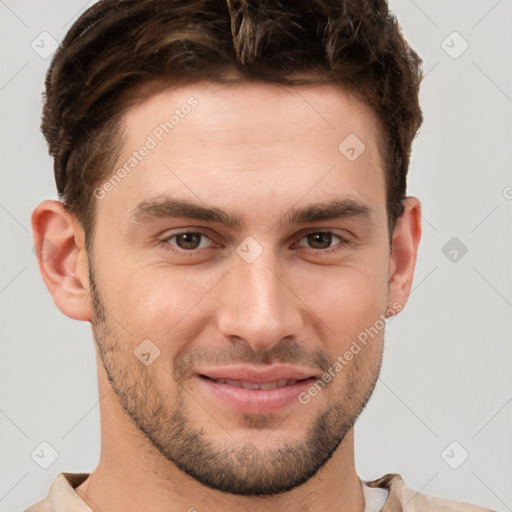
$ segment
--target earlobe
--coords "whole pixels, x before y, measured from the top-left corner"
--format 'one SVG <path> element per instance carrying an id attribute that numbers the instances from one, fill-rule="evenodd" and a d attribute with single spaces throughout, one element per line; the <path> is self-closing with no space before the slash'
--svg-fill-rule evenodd
<path id="1" fill-rule="evenodd" d="M 414 197 L 408 197 L 404 203 L 404 211 L 397 221 L 393 235 L 393 241 L 391 251 L 389 273 L 389 302 L 388 307 L 396 303 L 400 304 L 402 309 L 407 302 L 410 293 L 413 280 L 418 248 L 421 236 L 421 205 L 419 200 Z"/>
<path id="2" fill-rule="evenodd" d="M 92 316 L 89 295 L 88 268 L 88 260 L 85 248 L 83 231 L 76 218 L 69 213 L 59 201 L 47 200 L 38 205 L 33 212 L 31 219 L 34 243 L 34 250 L 38 259 L 39 268 L 44 281 L 58 308 L 67 316 L 76 320 L 91 321 Z"/>

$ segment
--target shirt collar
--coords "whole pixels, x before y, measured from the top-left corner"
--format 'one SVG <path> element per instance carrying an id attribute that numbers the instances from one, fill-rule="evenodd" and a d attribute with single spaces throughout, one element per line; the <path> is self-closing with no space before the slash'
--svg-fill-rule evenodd
<path id="1" fill-rule="evenodd" d="M 389 473 L 376 480 L 365 482 L 369 487 L 383 488 L 388 489 L 389 493 L 381 512 L 402 512 L 405 506 L 404 501 L 404 491 L 406 487 L 401 475 L 394 473 Z"/>
<path id="2" fill-rule="evenodd" d="M 48 499 L 54 512 L 93 512 L 90 508 L 76 493 L 75 488 L 85 481 L 88 477 L 90 473 L 60 473 L 52 484 L 48 493 Z"/>
<path id="3" fill-rule="evenodd" d="M 90 474 L 88 473 L 60 473 L 56 478 L 49 490 L 48 495 L 48 499 L 54 512 L 92 512 L 89 506 L 76 494 L 75 488 L 85 481 Z M 395 473 L 391 473 L 372 481 L 364 482 L 370 487 L 384 488 L 388 490 L 389 494 L 385 502 L 381 512 L 402 512 L 404 504 L 404 493 L 405 485 L 401 476 Z"/>

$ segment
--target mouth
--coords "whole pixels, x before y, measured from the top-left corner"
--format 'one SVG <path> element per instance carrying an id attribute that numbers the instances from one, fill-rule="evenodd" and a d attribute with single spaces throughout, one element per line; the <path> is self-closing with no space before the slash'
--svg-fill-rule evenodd
<path id="1" fill-rule="evenodd" d="M 283 365 L 273 365 L 269 367 L 237 366 L 202 370 L 196 373 L 199 382 L 214 402 L 218 402 L 232 410 L 245 413 L 266 413 L 275 412 L 297 404 L 299 394 L 307 389 L 316 379 L 314 372 Z"/>
<path id="2" fill-rule="evenodd" d="M 217 383 L 224 384 L 245 389 L 254 390 L 260 389 L 261 390 L 269 390 L 293 385 L 304 380 L 309 380 L 308 378 L 295 380 L 296 379 L 283 379 L 278 381 L 257 383 L 258 382 L 253 382 L 237 380 L 227 379 L 212 379 L 207 376 L 201 375 L 200 377 L 205 378 Z"/>

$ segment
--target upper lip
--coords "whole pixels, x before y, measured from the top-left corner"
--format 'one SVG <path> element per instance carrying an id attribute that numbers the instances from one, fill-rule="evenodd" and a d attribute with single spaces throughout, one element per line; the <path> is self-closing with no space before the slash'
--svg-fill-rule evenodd
<path id="1" fill-rule="evenodd" d="M 249 365 L 231 365 L 231 366 L 211 368 L 212 369 L 203 369 L 196 372 L 201 376 L 205 376 L 212 379 L 223 379 L 240 381 L 254 383 L 258 384 L 275 382 L 283 380 L 300 380 L 315 377 L 314 372 L 287 365 L 273 365 L 264 367 L 260 367 Z"/>

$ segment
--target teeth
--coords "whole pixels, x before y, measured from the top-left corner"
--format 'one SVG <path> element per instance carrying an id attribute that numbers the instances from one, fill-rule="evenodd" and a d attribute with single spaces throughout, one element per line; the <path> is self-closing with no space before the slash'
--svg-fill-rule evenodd
<path id="1" fill-rule="evenodd" d="M 231 386 L 238 387 L 251 390 L 255 390 L 259 389 L 264 390 L 269 390 L 282 387 L 289 385 L 293 385 L 298 381 L 294 380 L 290 380 L 286 379 L 273 382 L 263 383 L 254 383 L 242 381 L 233 380 L 229 379 L 215 379 L 216 383 L 227 384 Z"/>
<path id="2" fill-rule="evenodd" d="M 258 389 L 259 389 L 259 384 L 255 383 L 242 382 L 241 384 L 242 388 L 251 390 Z"/>

